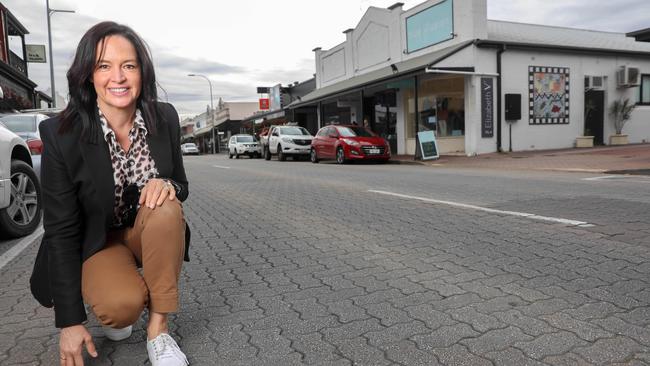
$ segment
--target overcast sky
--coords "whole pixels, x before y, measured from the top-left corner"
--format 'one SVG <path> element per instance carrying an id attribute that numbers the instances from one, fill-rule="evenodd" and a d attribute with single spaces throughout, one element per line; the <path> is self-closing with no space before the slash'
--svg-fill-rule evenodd
<path id="1" fill-rule="evenodd" d="M 56 13 L 51 17 L 57 93 L 67 94 L 65 73 L 70 64 L 78 41 L 89 27 L 102 20 L 112 20 L 129 25 L 145 39 L 152 50 L 158 81 L 168 94 L 160 93 L 160 98 L 173 103 L 181 114 L 203 112 L 210 101 L 209 89 L 205 79 L 188 77 L 188 73 L 206 74 L 212 81 L 215 104 L 220 96 L 227 101 L 257 101 L 256 86 L 269 86 L 307 80 L 314 72 L 313 47 L 328 49 L 344 41 L 343 29 L 354 28 L 369 6 L 388 7 L 397 0 L 243 0 L 233 1 L 211 0 L 50 0 L 50 8 L 76 10 L 76 14 Z M 627 32 L 650 27 L 650 0 L 488 0 L 488 18 L 494 19 L 620 32 Z M 28 44 L 47 44 L 47 31 L 45 0 L 0 0 L 31 33 L 25 37 Z M 36 82 L 40 91 L 50 89 L 49 64 L 29 64 L 30 78 Z M 401 0 L 408 9 L 424 1 Z"/>

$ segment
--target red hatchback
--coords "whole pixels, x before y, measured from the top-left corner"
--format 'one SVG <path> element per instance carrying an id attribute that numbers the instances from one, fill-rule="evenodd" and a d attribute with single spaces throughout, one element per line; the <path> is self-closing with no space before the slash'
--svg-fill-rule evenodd
<path id="1" fill-rule="evenodd" d="M 330 125 L 320 129 L 312 141 L 310 157 L 313 163 L 326 159 L 334 159 L 337 163 L 342 164 L 348 161 L 359 160 L 374 160 L 385 162 L 390 159 L 390 148 L 386 140 L 368 129 L 357 125 Z"/>

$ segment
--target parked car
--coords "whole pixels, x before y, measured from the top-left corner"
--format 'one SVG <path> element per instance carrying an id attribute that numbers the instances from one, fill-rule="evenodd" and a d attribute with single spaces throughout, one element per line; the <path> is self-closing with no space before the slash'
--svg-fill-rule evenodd
<path id="1" fill-rule="evenodd" d="M 62 112 L 65 108 L 40 108 L 36 109 L 25 109 L 20 111 L 20 113 L 26 113 L 35 114 L 35 113 L 48 115 L 46 116 L 51 117 L 53 117 L 57 115 Z"/>
<path id="2" fill-rule="evenodd" d="M 364 127 L 356 125 L 329 125 L 321 128 L 317 133 L 312 143 L 310 151 L 310 158 L 313 163 L 317 163 L 321 160 L 330 159 L 334 159 L 337 163 L 342 164 L 348 161 L 359 160 L 375 160 L 381 162 L 387 162 L 390 158 L 390 148 L 387 141 L 370 130 Z"/>
<path id="3" fill-rule="evenodd" d="M 239 134 L 231 136 L 231 137 L 228 143 L 229 157 L 230 159 L 234 156 L 238 159 L 240 155 L 246 155 L 250 158 L 257 157 L 261 157 L 261 149 L 258 142 L 254 136 L 246 134 Z"/>
<path id="4" fill-rule="evenodd" d="M 292 156 L 294 160 L 301 157 L 308 158 L 313 137 L 304 127 L 289 125 L 284 125 L 282 126 L 274 126 L 270 131 L 268 137 L 268 142 L 263 153 L 266 160 L 270 160 L 272 155 L 277 155 L 280 161 L 285 161 L 287 156 Z"/>
<path id="5" fill-rule="evenodd" d="M 28 145 L 22 138 L 5 127 L 5 123 L 0 121 L 0 238 L 13 238 L 27 235 L 33 232 L 40 223 L 41 215 L 41 190 L 39 181 L 32 165 L 32 156 Z"/>
<path id="6" fill-rule="evenodd" d="M 41 122 L 51 117 L 52 116 L 44 113 L 14 113 L 10 114 L 0 115 L 0 121 L 10 130 L 25 140 L 32 156 L 32 165 L 37 175 L 40 176 L 40 160 L 43 147 L 38 128 Z"/>
<path id="7" fill-rule="evenodd" d="M 199 150 L 196 144 L 194 143 L 185 143 L 181 145 L 181 151 L 183 155 L 199 155 Z"/>

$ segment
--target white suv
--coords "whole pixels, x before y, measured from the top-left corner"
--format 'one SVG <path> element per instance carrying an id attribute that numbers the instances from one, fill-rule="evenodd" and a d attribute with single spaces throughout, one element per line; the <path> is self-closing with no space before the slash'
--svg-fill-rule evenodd
<path id="1" fill-rule="evenodd" d="M 183 155 L 199 155 L 199 150 L 196 144 L 194 143 L 183 143 L 185 144 L 181 144 L 181 151 Z"/>
<path id="2" fill-rule="evenodd" d="M 272 155 L 277 155 L 279 161 L 284 161 L 288 155 L 293 156 L 294 160 L 299 157 L 308 158 L 310 153 L 311 144 L 313 137 L 305 128 L 298 126 L 291 126 L 286 125 L 273 127 L 269 133 L 268 140 L 268 146 L 266 144 L 265 159 L 270 160 Z"/>
<path id="3" fill-rule="evenodd" d="M 261 156 L 261 150 L 257 141 L 252 135 L 242 134 L 238 134 L 232 136 L 229 141 L 228 145 L 229 153 L 229 158 L 232 158 L 234 156 L 238 159 L 240 155 L 247 155 L 251 158 Z"/>

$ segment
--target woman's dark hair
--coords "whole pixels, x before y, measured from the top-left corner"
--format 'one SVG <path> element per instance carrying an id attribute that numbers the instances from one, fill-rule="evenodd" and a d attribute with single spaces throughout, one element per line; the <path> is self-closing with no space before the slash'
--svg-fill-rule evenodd
<path id="1" fill-rule="evenodd" d="M 141 91 L 136 103 L 141 112 L 149 133 L 156 134 L 156 122 L 159 117 L 159 111 L 157 105 L 157 87 L 153 63 L 147 45 L 130 27 L 113 22 L 108 21 L 97 24 L 88 30 L 81 39 L 77 48 L 73 63 L 67 73 L 70 100 L 67 106 L 61 114 L 60 133 L 70 131 L 76 123 L 81 123 L 81 140 L 97 143 L 98 130 L 101 128 L 97 109 L 97 95 L 91 80 L 97 64 L 97 56 L 98 44 L 110 36 L 119 35 L 130 41 L 136 52 L 141 73 Z"/>

